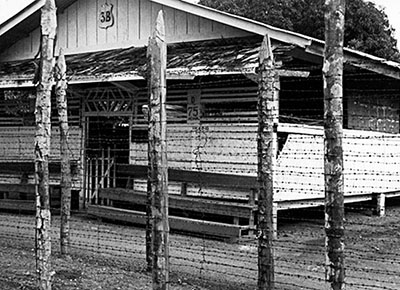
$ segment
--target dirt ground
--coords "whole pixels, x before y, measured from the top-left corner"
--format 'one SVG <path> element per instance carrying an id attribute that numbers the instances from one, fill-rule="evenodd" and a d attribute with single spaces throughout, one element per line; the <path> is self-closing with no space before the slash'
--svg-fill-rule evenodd
<path id="1" fill-rule="evenodd" d="M 72 217 L 71 232 L 71 252 L 68 258 L 60 258 L 58 250 L 58 216 L 53 217 L 53 289 L 67 290 L 78 289 L 88 290 L 101 289 L 151 289 L 151 275 L 145 271 L 145 257 L 144 230 L 130 225 L 112 224 L 88 218 L 83 214 L 77 214 Z M 172 233 L 170 249 L 171 263 L 171 280 L 170 289 L 182 290 L 219 289 L 256 289 L 257 275 L 257 248 L 255 239 L 246 238 L 236 244 L 230 244 L 201 237 L 193 237 Z M 379 218 L 371 215 L 368 209 L 360 207 L 346 209 L 346 289 L 400 289 L 400 202 L 391 201 L 387 209 L 387 217 Z M 276 289 L 331 289 L 324 279 L 324 245 L 323 214 L 320 208 L 306 210 L 286 212 L 279 216 L 279 236 L 275 244 Z M 35 289 L 34 216 L 25 214 L 2 213 L 0 221 L 0 290 L 21 289 L 31 290 Z"/>

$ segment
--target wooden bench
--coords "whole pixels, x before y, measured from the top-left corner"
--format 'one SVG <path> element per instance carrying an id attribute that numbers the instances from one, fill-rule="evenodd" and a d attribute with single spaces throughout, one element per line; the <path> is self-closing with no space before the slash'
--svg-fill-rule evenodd
<path id="1" fill-rule="evenodd" d="M 169 180 L 182 183 L 181 190 L 181 195 L 169 194 L 170 226 L 172 230 L 188 232 L 217 237 L 234 242 L 246 233 L 252 235 L 255 229 L 254 222 L 255 214 L 257 210 L 255 203 L 255 197 L 256 177 L 208 173 L 192 171 L 169 169 Z M 145 215 L 144 211 L 122 209 L 118 208 L 112 207 L 113 201 L 123 203 L 142 206 L 143 209 L 146 204 L 147 196 L 145 192 L 136 191 L 132 189 L 114 188 L 99 189 L 98 195 L 99 201 L 105 201 L 103 205 L 88 205 L 88 214 L 113 220 L 126 221 L 139 224 L 145 224 Z M 249 196 L 248 203 L 240 202 L 236 202 L 229 200 L 217 200 L 192 196 L 187 196 L 186 189 L 188 184 L 198 184 L 203 181 L 207 186 L 219 188 L 232 188 L 247 191 Z M 124 177 L 143 179 L 147 178 L 147 166 L 125 165 L 119 165 L 117 169 L 118 177 Z M 189 215 L 194 214 L 195 218 Z"/>
<path id="2" fill-rule="evenodd" d="M 35 211 L 35 200 L 36 190 L 34 184 L 16 184 L 0 183 L 0 209 L 7 210 L 30 211 Z M 60 208 L 60 191 L 59 186 L 53 186 L 52 184 L 49 188 L 50 192 L 50 204 L 52 208 Z"/>

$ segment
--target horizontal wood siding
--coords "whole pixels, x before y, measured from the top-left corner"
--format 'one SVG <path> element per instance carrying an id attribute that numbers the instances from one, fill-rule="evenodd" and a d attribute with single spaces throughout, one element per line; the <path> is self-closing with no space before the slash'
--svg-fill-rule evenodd
<path id="1" fill-rule="evenodd" d="M 0 162 L 6 162 L 14 164 L 23 164 L 26 162 L 33 163 L 34 159 L 34 147 L 35 127 L 0 127 Z M 82 130 L 78 127 L 70 126 L 70 132 L 69 147 L 72 161 L 78 164 L 72 173 L 72 190 L 78 190 L 82 189 L 81 154 L 83 153 L 82 144 Z M 4 173 L 0 172 L 0 183 L 18 184 L 24 182 L 31 184 L 35 182 L 35 178 L 33 172 L 29 173 L 28 176 L 22 176 L 22 172 L 14 173 Z M 50 163 L 59 162 L 60 160 L 60 152 L 59 148 L 60 144 L 59 137 L 59 128 L 52 128 L 51 139 Z M 51 173 L 49 183 L 53 185 L 60 185 L 60 173 Z"/>
<path id="2" fill-rule="evenodd" d="M 398 166 L 400 162 L 400 135 L 352 130 L 344 130 L 343 148 L 344 152 L 344 191 L 346 196 L 358 195 L 396 191 L 400 191 L 400 170 Z M 288 138 L 277 162 L 276 175 L 276 200 L 292 200 L 324 198 L 323 134 L 311 135 L 302 133 L 296 134 L 291 133 Z M 319 131 L 323 133 L 323 129 L 319 127 Z"/>
<path id="3" fill-rule="evenodd" d="M 99 28 L 98 11 L 105 0 L 79 0 L 58 14 L 58 46 L 65 48 L 67 54 L 125 47 L 146 45 L 155 21 L 155 16 L 160 9 L 164 9 L 166 16 L 166 38 L 169 43 L 185 41 L 191 41 L 218 38 L 226 38 L 250 35 L 247 32 L 206 19 L 169 7 L 165 7 L 147 0 L 110 0 L 106 3 L 112 4 L 115 21 L 114 25 L 106 29 Z M 26 38 L 22 39 L 0 55 L 0 61 L 13 60 L 31 58 L 35 55 L 38 49 L 40 31 L 38 26 Z"/>
<path id="4" fill-rule="evenodd" d="M 35 127 L 0 127 L 0 161 L 8 161 L 12 162 L 27 161 L 34 161 L 34 149 Z M 70 132 L 69 147 L 71 154 L 71 159 L 77 161 L 81 160 L 82 147 L 81 149 L 82 139 L 82 130 L 78 127 L 70 127 Z M 60 152 L 59 148 L 60 144 L 59 137 L 59 128 L 53 128 L 51 135 L 51 143 L 50 160 L 60 160 Z"/>
<path id="5" fill-rule="evenodd" d="M 224 124 L 211 124 L 200 127 L 195 125 L 175 125 L 168 126 L 168 158 L 170 168 L 240 175 L 257 176 L 256 125 Z M 344 188 L 346 196 L 368 195 L 374 193 L 400 191 L 400 152 L 400 135 L 351 130 L 345 130 L 343 143 L 344 153 Z M 324 198 L 323 128 L 310 126 L 305 130 L 296 125 L 284 124 L 278 132 L 289 134 L 279 156 L 276 167 L 275 184 L 275 200 L 280 201 L 307 200 Z M 188 187 L 188 194 L 197 195 L 227 197 L 245 197 L 249 192 L 218 190 L 207 187 L 207 180 L 203 180 L 201 186 L 193 187 Z M 143 143 L 141 149 L 131 146 L 131 164 L 147 165 L 147 145 Z M 172 185 L 172 193 L 179 193 L 179 185 Z M 145 182 L 136 188 L 145 190 Z"/>
<path id="6" fill-rule="evenodd" d="M 348 128 L 360 130 L 371 130 L 390 133 L 400 133 L 399 120 L 399 100 L 398 95 L 386 95 L 382 89 L 382 94 L 370 96 L 362 95 L 349 97 L 348 102 Z"/>

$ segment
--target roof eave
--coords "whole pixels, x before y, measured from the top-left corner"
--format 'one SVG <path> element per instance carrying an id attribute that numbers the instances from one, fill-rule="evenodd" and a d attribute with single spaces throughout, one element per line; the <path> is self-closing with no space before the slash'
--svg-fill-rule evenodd
<path id="1" fill-rule="evenodd" d="M 18 13 L 4 22 L 0 24 L 0 36 L 4 34 L 27 18 L 41 9 L 45 2 L 45 0 L 38 0 L 34 2 L 33 2 L 25 8 L 23 9 Z"/>
<path id="2" fill-rule="evenodd" d="M 358 68 L 370 71 L 396 79 L 400 79 L 400 63 L 389 61 L 383 58 L 377 57 L 373 55 L 355 50 L 348 48 L 344 48 L 344 63 Z M 306 49 L 306 52 L 318 56 L 323 57 L 324 53 L 324 48 L 325 42 L 316 40 L 312 42 Z"/>
<path id="3" fill-rule="evenodd" d="M 179 2 L 179 9 L 192 14 L 227 25 L 239 28 L 242 30 L 263 36 L 267 34 L 273 39 L 287 43 L 291 43 L 304 48 L 311 44 L 312 41 L 316 39 L 297 33 L 275 27 L 253 20 L 243 17 L 231 14 L 198 4 L 179 0 L 151 0 L 149 1 L 174 8 Z"/>

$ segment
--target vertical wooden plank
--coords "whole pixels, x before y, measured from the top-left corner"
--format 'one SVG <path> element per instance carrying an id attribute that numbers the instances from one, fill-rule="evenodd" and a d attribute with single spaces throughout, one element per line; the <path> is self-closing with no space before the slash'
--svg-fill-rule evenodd
<path id="1" fill-rule="evenodd" d="M 212 21 L 208 19 L 204 18 L 200 18 L 200 33 L 203 35 L 209 35 L 212 31 Z"/>
<path id="2" fill-rule="evenodd" d="M 33 54 L 32 47 L 31 37 L 32 37 L 30 32 L 23 40 L 24 41 L 23 50 L 24 54 L 28 56 L 31 56 Z"/>
<path id="3" fill-rule="evenodd" d="M 116 20 L 117 22 L 117 38 L 118 42 L 127 42 L 129 38 L 128 17 L 129 17 L 128 12 L 128 5 L 129 5 L 131 1 L 125 0 L 118 0 L 118 5 L 116 14 L 117 16 Z"/>
<path id="4" fill-rule="evenodd" d="M 111 148 L 112 147 L 108 146 L 107 151 L 107 165 L 109 169 L 110 167 L 109 173 L 107 179 L 107 184 L 106 184 L 108 188 L 111 187 L 111 177 L 113 169 L 112 169 L 111 165 L 113 161 L 112 160 L 111 152 Z"/>
<path id="5" fill-rule="evenodd" d="M 151 15 L 152 15 L 151 10 L 151 2 L 147 0 L 140 0 L 140 4 L 139 27 L 139 39 L 147 40 L 150 37 L 151 33 L 152 22 Z"/>
<path id="6" fill-rule="evenodd" d="M 66 15 L 65 11 L 62 13 L 58 14 L 58 22 L 57 41 L 57 47 L 56 51 L 59 51 L 60 46 L 61 47 L 66 48 L 67 46 L 67 26 Z"/>
<path id="7" fill-rule="evenodd" d="M 381 217 L 385 216 L 385 201 L 386 197 L 384 193 L 379 193 L 377 197 L 377 215 Z"/>
<path id="8" fill-rule="evenodd" d="M 128 31 L 129 35 L 128 38 L 130 42 L 132 42 L 138 39 L 139 39 L 140 35 L 140 1 L 142 0 L 129 0 L 128 3 Z"/>
<path id="9" fill-rule="evenodd" d="M 97 45 L 102 45 L 106 44 L 107 40 L 107 35 L 106 29 L 99 28 L 99 14 L 101 9 L 101 5 L 105 4 L 105 1 L 103 0 L 97 0 L 97 9 L 95 14 L 96 18 L 97 39 Z"/>
<path id="10" fill-rule="evenodd" d="M 90 0 L 85 2 L 87 2 L 87 44 L 89 47 L 97 45 L 97 33 L 98 29 L 97 22 L 97 0 Z"/>
<path id="11" fill-rule="evenodd" d="M 326 245 L 326 280 L 331 283 L 331 288 L 335 290 L 344 289 L 345 285 L 344 250 L 344 220 L 343 149 L 342 145 L 343 141 L 343 63 L 344 59 L 343 55 L 345 0 L 327 0 L 325 3 L 325 41 L 323 73 L 324 87 L 324 131 L 325 135 L 324 142 L 324 166 L 325 188 L 325 223 Z"/>
<path id="12" fill-rule="evenodd" d="M 170 7 L 166 6 L 163 8 L 165 15 L 165 20 L 166 38 L 167 42 L 171 41 L 173 38 L 175 34 L 175 9 L 174 9 Z"/>
<path id="13" fill-rule="evenodd" d="M 52 271 L 50 262 L 51 258 L 51 220 L 50 203 L 49 180 L 49 163 L 51 131 L 51 97 L 52 87 L 54 83 L 53 77 L 54 65 L 54 44 L 56 33 L 57 22 L 55 0 L 46 0 L 41 12 L 41 53 L 40 66 L 41 70 L 39 80 L 37 87 L 37 94 L 35 112 L 36 125 L 34 149 L 35 155 L 35 168 L 36 202 L 35 239 L 37 287 L 41 290 L 51 290 L 51 285 Z"/>
<path id="14" fill-rule="evenodd" d="M 77 1 L 77 26 L 79 31 L 77 41 L 77 46 L 79 47 L 83 47 L 87 45 L 87 9 L 86 4 L 87 6 L 87 2 L 82 0 Z"/>
<path id="15" fill-rule="evenodd" d="M 186 197 L 187 195 L 187 188 L 188 184 L 186 182 L 182 182 L 181 187 L 181 188 L 180 192 L 181 196 Z"/>
<path id="16" fill-rule="evenodd" d="M 32 48 L 35 56 L 40 49 L 40 28 L 36 29 L 32 32 Z"/>
<path id="17" fill-rule="evenodd" d="M 214 34 L 221 35 L 225 35 L 225 34 L 227 27 L 227 26 L 219 22 L 213 21 L 212 24 L 212 30 Z"/>
<path id="18" fill-rule="evenodd" d="M 200 20 L 199 16 L 191 14 L 188 14 L 187 17 L 188 30 L 188 34 L 193 35 L 198 35 L 200 32 Z"/>
<path id="19" fill-rule="evenodd" d="M 70 5 L 66 11 L 67 17 L 67 47 L 70 48 L 76 48 L 77 46 L 77 3 L 75 2 L 71 6 Z"/>
<path id="20" fill-rule="evenodd" d="M 148 51 L 148 65 L 150 72 L 148 82 L 148 86 L 150 89 L 149 112 L 149 175 L 150 187 L 149 194 L 151 201 L 151 205 L 153 216 L 153 269 L 152 273 L 153 279 L 153 289 L 157 289 L 164 290 L 169 289 L 169 234 L 168 211 L 168 172 L 167 161 L 166 138 L 167 127 L 166 116 L 166 69 L 167 49 L 165 39 L 165 28 L 163 10 L 158 15 L 154 32 L 152 36 L 149 40 Z"/>
<path id="21" fill-rule="evenodd" d="M 265 35 L 260 51 L 259 62 L 259 77 L 258 114 L 258 151 L 258 213 L 258 290 L 274 289 L 275 280 L 274 265 L 274 254 L 273 241 L 275 237 L 274 212 L 274 188 L 273 179 L 276 154 L 274 143 L 276 143 L 275 123 L 277 118 L 278 112 L 275 106 L 276 102 L 275 82 L 277 73 L 274 67 L 274 63 L 270 39 Z"/>
<path id="22" fill-rule="evenodd" d="M 177 39 L 184 39 L 182 38 L 186 36 L 188 30 L 187 17 L 187 13 L 179 10 L 176 10 L 175 13 L 175 30 Z"/>
<path id="23" fill-rule="evenodd" d="M 254 230 L 252 228 L 254 227 L 255 221 L 255 213 L 252 209 L 252 211 L 249 217 L 249 225 L 250 229 L 249 231 L 249 235 L 253 235 L 254 234 Z M 257 191 L 253 189 L 251 189 L 251 191 L 249 195 L 249 202 L 248 200 L 249 205 L 253 207 L 254 208 L 256 204 L 256 199 Z"/>
<path id="24" fill-rule="evenodd" d="M 25 53 L 24 49 L 23 51 L 24 45 L 24 40 L 19 40 L 21 41 L 16 42 L 14 46 L 13 47 L 13 54 L 17 56 L 20 55 L 24 55 Z"/>
<path id="25" fill-rule="evenodd" d="M 88 172 L 88 187 L 87 204 L 92 203 L 92 199 L 93 181 L 93 159 L 89 159 Z"/>
<path id="26" fill-rule="evenodd" d="M 118 18 L 119 20 L 118 9 L 118 4 L 119 6 L 118 0 L 107 0 L 107 3 L 113 5 L 112 12 L 114 16 L 114 24 L 106 29 L 106 42 L 109 43 L 116 43 L 117 41 L 118 27 L 119 23 Z"/>
<path id="27" fill-rule="evenodd" d="M 94 189 L 95 191 L 94 202 L 97 206 L 98 202 L 98 198 L 99 182 L 99 162 L 100 164 L 98 156 L 97 158 L 96 156 L 95 160 L 94 173 Z"/>

